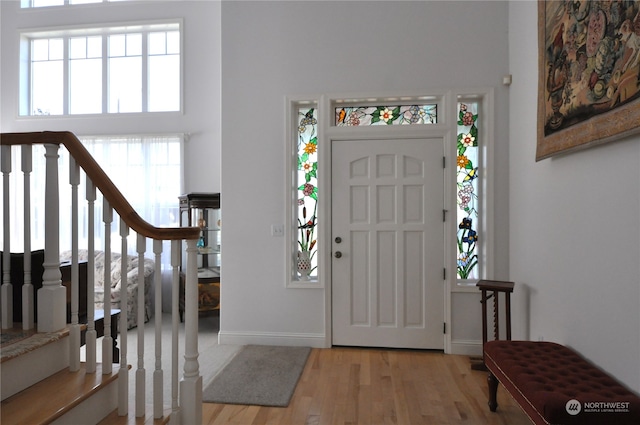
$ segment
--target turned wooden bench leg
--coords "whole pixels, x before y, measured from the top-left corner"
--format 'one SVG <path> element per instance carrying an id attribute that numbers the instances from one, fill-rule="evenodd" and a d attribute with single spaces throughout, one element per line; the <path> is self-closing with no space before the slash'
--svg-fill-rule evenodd
<path id="1" fill-rule="evenodd" d="M 489 372 L 487 377 L 489 393 L 489 399 L 488 404 L 491 412 L 495 412 L 498 406 L 497 399 L 497 391 L 499 382 L 495 376 L 490 372 Z"/>

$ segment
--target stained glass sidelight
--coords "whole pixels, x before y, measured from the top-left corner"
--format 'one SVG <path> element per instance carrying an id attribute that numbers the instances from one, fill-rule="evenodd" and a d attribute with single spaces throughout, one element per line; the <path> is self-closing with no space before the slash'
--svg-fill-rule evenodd
<path id="1" fill-rule="evenodd" d="M 423 105 L 365 106 L 351 107 L 341 107 L 335 108 L 335 126 L 361 126 L 384 125 L 401 125 L 424 124 L 433 124 L 437 123 L 437 104 L 425 104 Z"/>
<path id="2" fill-rule="evenodd" d="M 479 162 L 478 129 L 477 124 L 478 116 L 476 103 L 459 103 L 459 110 L 457 126 L 457 199 L 458 210 L 457 215 L 458 222 L 457 241 L 458 252 L 457 263 L 457 275 L 459 279 L 475 279 L 479 277 L 478 268 L 478 259 L 479 255 L 478 242 L 479 235 L 477 226 L 479 219 L 478 186 L 478 168 Z"/>
<path id="3" fill-rule="evenodd" d="M 317 142 L 317 110 L 313 108 L 302 108 L 298 108 L 297 177 L 298 208 L 297 213 L 298 245 L 297 262 L 301 280 L 311 277 L 317 276 L 317 246 L 316 242 L 317 232 L 318 178 L 317 173 L 318 165 Z M 310 260 L 310 265 L 306 258 L 307 254 Z"/>

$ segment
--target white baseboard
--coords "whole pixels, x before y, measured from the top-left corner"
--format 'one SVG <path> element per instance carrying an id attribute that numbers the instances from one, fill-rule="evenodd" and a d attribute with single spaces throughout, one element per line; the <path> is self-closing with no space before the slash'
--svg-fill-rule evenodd
<path id="1" fill-rule="evenodd" d="M 279 333 L 255 332 L 243 332 L 223 331 L 221 330 L 218 335 L 218 344 L 246 345 L 267 345 L 290 346 L 306 346 L 314 348 L 327 348 L 325 341 L 326 339 L 324 334 Z"/>
<path id="2" fill-rule="evenodd" d="M 472 356 L 482 356 L 482 341 L 470 340 L 451 340 L 451 354 L 463 355 Z"/>

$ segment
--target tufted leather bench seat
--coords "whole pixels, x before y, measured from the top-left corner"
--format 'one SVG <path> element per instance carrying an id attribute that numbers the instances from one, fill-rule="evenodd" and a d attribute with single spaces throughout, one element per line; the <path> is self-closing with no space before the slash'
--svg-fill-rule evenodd
<path id="1" fill-rule="evenodd" d="M 534 424 L 595 425 L 613 424 L 618 425 L 640 425 L 640 398 L 613 378 L 567 347 L 551 342 L 512 341 L 496 340 L 487 342 L 484 346 L 484 359 L 489 372 L 489 406 L 491 411 L 495 411 L 497 407 L 496 393 L 499 381 L 529 417 Z"/>

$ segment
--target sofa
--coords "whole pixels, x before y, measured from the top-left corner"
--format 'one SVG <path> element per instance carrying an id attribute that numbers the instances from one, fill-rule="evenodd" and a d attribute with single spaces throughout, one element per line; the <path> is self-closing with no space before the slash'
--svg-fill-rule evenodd
<path id="1" fill-rule="evenodd" d="M 139 274 L 138 263 L 138 257 L 133 255 L 125 256 L 127 263 L 126 287 L 128 292 L 127 307 L 127 330 L 137 326 L 138 310 L 138 278 Z M 110 268 L 111 274 L 111 308 L 123 310 L 121 303 L 121 290 L 122 286 L 121 271 L 121 265 L 122 257 L 120 253 L 112 252 Z M 103 251 L 96 250 L 94 254 L 95 262 L 95 309 L 104 309 L 104 279 L 105 255 Z M 149 321 L 152 315 L 152 297 L 155 263 L 152 259 L 144 258 L 144 304 L 145 308 L 144 317 L 145 322 Z M 86 261 L 88 257 L 87 249 L 80 249 L 78 253 L 78 261 Z M 60 254 L 60 262 L 71 261 L 71 251 L 66 251 Z"/>

